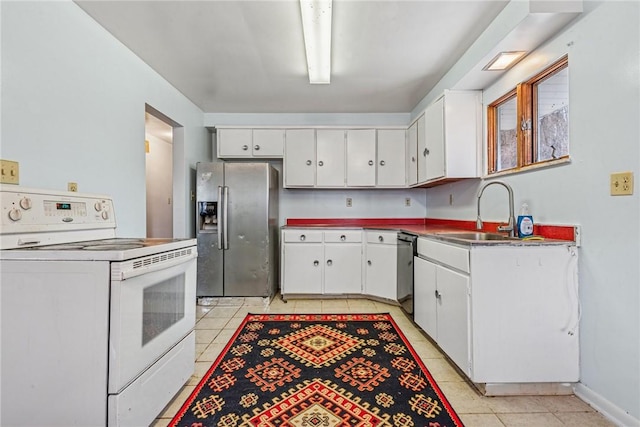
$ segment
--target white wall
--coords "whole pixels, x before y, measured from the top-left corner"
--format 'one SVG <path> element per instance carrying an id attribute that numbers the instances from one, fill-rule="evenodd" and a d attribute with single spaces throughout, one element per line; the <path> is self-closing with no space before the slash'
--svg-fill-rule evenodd
<path id="1" fill-rule="evenodd" d="M 640 74 L 640 2 L 612 2 L 585 3 L 585 13 L 566 30 L 521 62 L 496 83 L 485 90 L 483 95 L 485 106 L 524 80 L 565 54 L 569 55 L 571 164 L 499 178 L 513 185 L 517 210 L 523 201 L 527 201 L 536 222 L 551 224 L 579 224 L 582 228 L 579 275 L 582 310 L 581 327 L 581 384 L 577 390 L 624 425 L 637 425 L 640 417 L 640 276 L 639 265 L 640 211 L 638 178 L 640 174 Z M 427 213 L 429 217 L 475 219 L 478 182 L 461 182 L 427 190 Z M 483 219 L 498 221 L 507 220 L 506 191 L 494 185 L 482 196 Z M 617 171 L 634 171 L 636 194 L 626 197 L 609 196 L 609 174 Z M 449 207 L 449 194 L 455 202 Z"/>
<path id="2" fill-rule="evenodd" d="M 180 184 L 174 188 L 174 236 L 195 236 L 193 221 L 194 215 L 189 193 L 193 186 L 196 162 L 210 154 L 202 111 L 187 99 L 71 1 L 31 1 L 27 2 L 0 2 L 2 39 L 1 158 L 20 162 L 20 182 L 21 186 L 66 190 L 67 181 L 78 182 L 79 191 L 113 195 L 117 214 L 118 236 L 144 236 L 146 232 L 144 123 L 145 102 L 183 126 L 174 136 L 174 174 Z"/>

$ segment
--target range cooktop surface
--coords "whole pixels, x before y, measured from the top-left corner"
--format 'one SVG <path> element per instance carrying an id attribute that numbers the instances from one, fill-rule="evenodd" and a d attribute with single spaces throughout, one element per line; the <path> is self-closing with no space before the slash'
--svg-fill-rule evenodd
<path id="1" fill-rule="evenodd" d="M 109 260 L 113 261 L 124 260 L 196 246 L 197 242 L 192 238 L 177 239 L 169 238 L 112 238 L 108 239 L 92 240 L 10 249 L 0 251 L 0 259 L 26 259 L 57 260 Z"/>

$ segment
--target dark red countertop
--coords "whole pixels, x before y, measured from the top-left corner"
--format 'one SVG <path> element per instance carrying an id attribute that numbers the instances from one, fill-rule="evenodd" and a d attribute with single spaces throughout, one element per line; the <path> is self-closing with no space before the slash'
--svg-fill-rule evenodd
<path id="1" fill-rule="evenodd" d="M 402 230 L 418 234 L 424 234 L 468 230 L 476 230 L 475 221 L 428 218 L 288 218 L 286 223 L 287 227 L 350 227 L 384 229 Z M 534 235 L 550 239 L 574 241 L 575 231 L 575 226 L 534 224 Z M 484 222 L 483 231 L 490 232 L 497 232 L 497 227 L 502 224 L 495 222 Z"/>

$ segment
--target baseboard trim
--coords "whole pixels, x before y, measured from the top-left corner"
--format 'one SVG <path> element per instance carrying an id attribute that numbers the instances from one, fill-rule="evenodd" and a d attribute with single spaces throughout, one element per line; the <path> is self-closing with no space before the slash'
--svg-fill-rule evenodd
<path id="1" fill-rule="evenodd" d="M 575 395 L 587 403 L 612 422 L 621 427 L 640 427 L 640 421 L 629 414 L 619 407 L 581 383 L 575 384 L 574 391 Z"/>

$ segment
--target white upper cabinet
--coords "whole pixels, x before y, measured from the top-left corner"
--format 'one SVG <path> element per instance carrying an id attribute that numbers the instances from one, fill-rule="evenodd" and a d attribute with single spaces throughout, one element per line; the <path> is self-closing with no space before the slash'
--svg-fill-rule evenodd
<path id="1" fill-rule="evenodd" d="M 282 158 L 283 154 L 284 136 L 284 129 L 262 129 L 240 128 L 217 128 L 217 154 L 218 158 L 252 158 L 256 157 L 273 158 Z"/>
<path id="2" fill-rule="evenodd" d="M 475 178 L 480 176 L 482 117 L 481 91 L 454 91 L 446 90 L 443 95 L 426 109 L 424 114 L 415 122 L 417 134 L 418 186 L 429 186 L 464 178 Z"/>
<path id="3" fill-rule="evenodd" d="M 313 187 L 315 184 L 316 168 L 316 150 L 315 143 L 316 133 L 315 129 L 290 129 L 286 130 L 284 157 L 284 187 Z"/>
<path id="4" fill-rule="evenodd" d="M 251 144 L 252 146 L 252 129 L 228 129 L 217 129 L 217 154 L 219 158 L 225 158 L 229 157 L 233 158 L 242 157 L 251 157 L 252 153 Z"/>
<path id="5" fill-rule="evenodd" d="M 418 134 L 418 121 L 415 121 L 409 128 L 407 132 L 407 157 L 406 161 L 407 167 L 407 185 L 410 186 L 415 185 L 418 181 L 418 167 L 417 156 Z"/>
<path id="6" fill-rule="evenodd" d="M 253 129 L 253 141 L 252 150 L 254 157 L 259 157 L 280 158 L 283 156 L 284 146 L 284 129 Z"/>
<path id="7" fill-rule="evenodd" d="M 406 171 L 406 135 L 407 131 L 404 129 L 378 129 L 377 134 L 377 187 L 405 187 L 407 184 Z"/>
<path id="8" fill-rule="evenodd" d="M 420 183 L 427 181 L 426 158 L 426 150 L 427 152 L 425 133 L 425 114 L 422 114 L 415 123 L 416 128 L 417 148 L 417 182 Z"/>
<path id="9" fill-rule="evenodd" d="M 445 173 L 445 146 L 444 123 L 444 99 L 440 98 L 435 103 L 428 107 L 425 113 L 425 148 L 423 153 L 426 172 L 426 181 L 444 177 Z"/>
<path id="10" fill-rule="evenodd" d="M 316 176 L 316 185 L 319 187 L 344 187 L 345 183 L 345 130 L 318 129 L 316 132 L 316 157 L 317 161 Z"/>
<path id="11" fill-rule="evenodd" d="M 356 130 L 347 130 L 347 187 L 372 187 L 376 185 L 376 129 L 358 129 Z"/>

